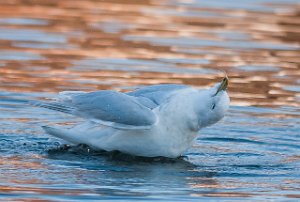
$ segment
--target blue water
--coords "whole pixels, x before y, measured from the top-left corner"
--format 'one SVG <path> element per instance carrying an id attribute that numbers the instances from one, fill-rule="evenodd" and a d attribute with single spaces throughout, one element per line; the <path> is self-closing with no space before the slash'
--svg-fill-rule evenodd
<path id="1" fill-rule="evenodd" d="M 194 1 L 173 0 L 138 2 L 133 0 L 108 2 L 87 0 L 46 1 L 42 0 L 29 1 L 0 2 L 0 201 L 96 201 L 100 200 L 139 201 L 300 201 L 300 81 L 299 0 Z M 196 142 L 183 156 L 177 159 L 136 157 L 116 152 L 95 151 L 85 145 L 73 145 L 48 135 L 41 129 L 43 125 L 61 124 L 65 125 L 79 123 L 81 119 L 44 109 L 27 106 L 25 100 L 46 100 L 54 98 L 58 92 L 66 90 L 80 90 L 91 91 L 108 89 L 126 91 L 142 86 L 163 83 L 187 84 L 199 88 L 208 87 L 221 80 L 225 70 L 228 75 L 231 105 L 226 117 L 218 123 L 200 131 Z"/>
<path id="2" fill-rule="evenodd" d="M 222 122 L 201 131 L 196 143 L 182 158 L 173 160 L 160 158 L 149 159 L 130 156 L 118 153 L 105 153 L 92 150 L 85 145 L 69 146 L 62 141 L 46 135 L 39 126 L 51 122 L 61 123 L 71 121 L 79 121 L 54 112 L 41 109 L 37 109 L 8 100 L 3 99 L 0 105 L 1 115 L 1 136 L 0 140 L 1 150 L 1 196 L 2 200 L 9 198 L 14 200 L 28 198 L 37 198 L 49 200 L 57 200 L 74 201 L 106 199 L 133 200 L 174 200 L 174 201 L 203 199 L 208 200 L 222 199 L 233 200 L 252 200 L 297 198 L 299 193 L 300 166 L 299 155 L 300 126 L 299 111 L 294 109 L 277 109 L 232 106 L 226 117 Z M 10 96 L 25 99 L 37 99 L 29 94 L 14 94 Z M 280 115 L 285 118 L 275 118 Z M 11 95 L 4 93 L 6 97 Z"/>

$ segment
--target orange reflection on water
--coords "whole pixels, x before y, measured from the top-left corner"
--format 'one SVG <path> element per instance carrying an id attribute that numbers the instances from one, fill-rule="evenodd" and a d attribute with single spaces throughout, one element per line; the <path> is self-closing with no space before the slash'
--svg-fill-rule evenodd
<path id="1" fill-rule="evenodd" d="M 286 90 L 283 86 L 298 85 L 297 80 L 300 74 L 299 67 L 299 6 L 286 6 L 281 11 L 276 13 L 241 10 L 214 8 L 189 7 L 167 1 L 145 1 L 141 2 L 133 1 L 120 2 L 116 1 L 63 1 L 26 1 L 17 0 L 0 4 L 0 18 L 5 20 L 0 23 L 0 29 L 7 34 L 0 35 L 1 50 L 12 56 L 1 58 L 1 90 L 38 92 L 43 91 L 57 92 L 64 90 L 77 90 L 120 89 L 142 85 L 148 85 L 160 83 L 182 83 L 201 87 L 210 85 L 219 80 L 223 76 L 217 71 L 225 70 L 231 79 L 229 90 L 231 94 L 232 102 L 237 105 L 276 106 L 286 105 L 298 107 L 297 92 Z M 91 68 L 88 61 L 74 71 L 73 67 L 76 62 L 90 58 L 103 58 L 112 60 L 109 69 L 100 62 Z M 139 71 L 131 70 L 132 63 L 117 63 L 122 58 L 150 61 L 155 61 L 159 66 L 153 69 L 152 64 L 146 62 Z M 215 70 L 208 74 L 199 68 Z M 22 59 L 14 58 L 13 54 L 18 52 Z M 161 62 L 161 58 L 170 59 L 165 62 Z M 176 68 L 183 69 L 179 73 Z M 275 8 L 279 6 L 270 4 Z M 189 12 L 195 13 L 189 16 Z M 199 60 L 204 62 L 193 62 Z"/>

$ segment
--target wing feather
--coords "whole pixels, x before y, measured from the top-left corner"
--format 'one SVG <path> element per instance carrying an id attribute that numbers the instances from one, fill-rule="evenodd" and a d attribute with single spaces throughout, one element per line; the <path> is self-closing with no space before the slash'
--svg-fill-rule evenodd
<path id="1" fill-rule="evenodd" d="M 103 125 L 121 129 L 148 129 L 157 122 L 157 117 L 152 110 L 162 104 L 174 91 L 190 87 L 185 85 L 171 84 L 164 84 L 149 86 L 127 93 L 123 93 L 110 90 L 97 91 L 88 93 L 79 91 L 68 91 L 60 93 L 56 102 L 29 101 L 29 104 L 73 115 L 78 116 Z"/>
<path id="2" fill-rule="evenodd" d="M 81 93 L 70 96 L 68 98 L 65 102 L 53 102 L 31 101 L 30 102 L 31 105 L 45 108 L 81 117 L 103 125 L 121 129 L 149 129 L 152 125 L 156 123 L 157 119 L 156 115 L 152 112 L 151 108 L 155 107 L 151 100 L 147 101 L 145 99 L 147 98 L 139 99 L 135 98 L 137 97 L 130 96 L 123 93 L 109 90 L 105 90 L 103 91 L 99 91 L 87 93 Z M 146 102 L 146 106 L 142 104 Z"/>

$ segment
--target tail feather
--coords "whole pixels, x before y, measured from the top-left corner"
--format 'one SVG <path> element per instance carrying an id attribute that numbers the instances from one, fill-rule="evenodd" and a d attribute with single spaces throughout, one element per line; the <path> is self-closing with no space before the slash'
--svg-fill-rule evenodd
<path id="1" fill-rule="evenodd" d="M 83 143 L 81 139 L 76 136 L 76 135 L 72 133 L 70 129 L 66 129 L 55 127 L 46 126 L 42 126 L 45 132 L 51 135 L 62 139 L 67 141 L 71 143 L 78 144 Z"/>

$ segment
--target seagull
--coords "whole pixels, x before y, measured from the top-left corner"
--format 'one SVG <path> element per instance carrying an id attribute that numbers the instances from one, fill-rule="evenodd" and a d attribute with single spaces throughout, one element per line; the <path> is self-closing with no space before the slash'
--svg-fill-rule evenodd
<path id="1" fill-rule="evenodd" d="M 222 119 L 229 107 L 230 100 L 226 90 L 228 85 L 228 78 L 226 75 L 221 82 L 216 84 L 210 88 L 200 90 L 187 85 L 175 84 L 161 84 L 148 86 L 129 92 L 124 93 L 111 90 L 102 90 L 93 92 L 71 91 L 65 91 L 60 93 L 55 101 L 48 102 L 40 101 L 29 101 L 31 105 L 48 109 L 68 114 L 82 118 L 83 122 L 70 128 L 59 126 L 42 126 L 46 133 L 62 139 L 73 144 L 85 144 L 96 150 L 114 151 L 118 151 L 136 156 L 149 157 L 161 157 L 176 158 L 182 155 L 192 146 L 200 129 L 213 124 Z"/>

